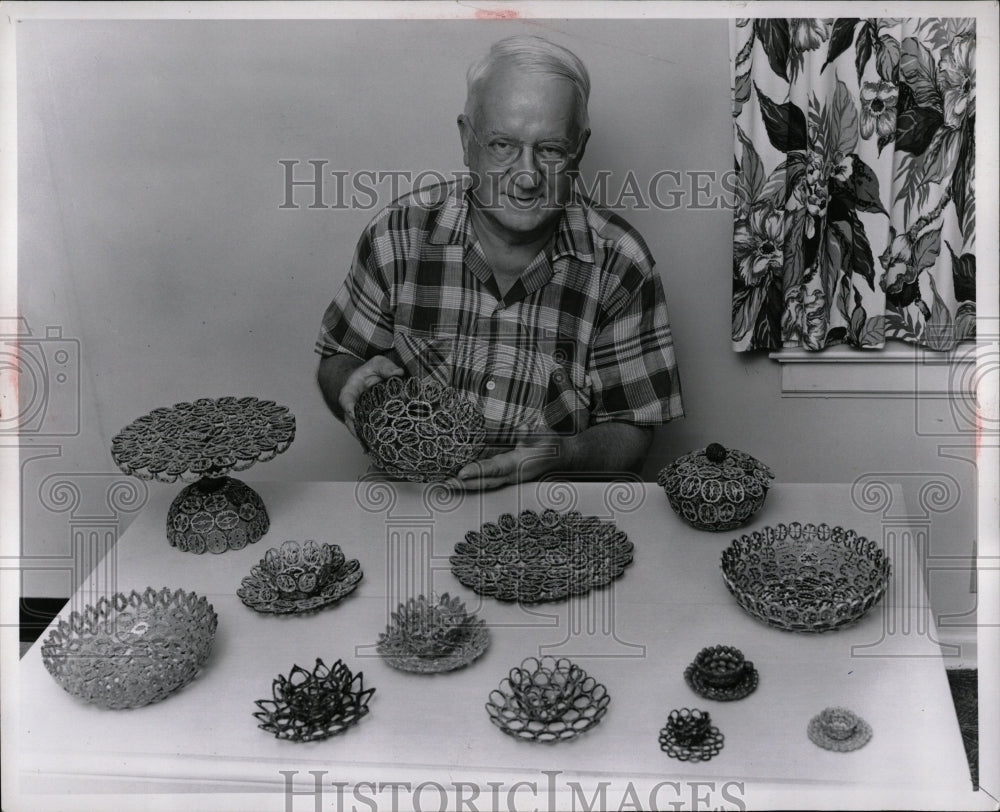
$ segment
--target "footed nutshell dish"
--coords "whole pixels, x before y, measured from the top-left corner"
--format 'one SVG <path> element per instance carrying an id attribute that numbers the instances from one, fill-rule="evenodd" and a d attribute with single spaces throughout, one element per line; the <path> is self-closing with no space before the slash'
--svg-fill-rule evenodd
<path id="1" fill-rule="evenodd" d="M 359 561 L 355 559 L 347 560 L 339 545 L 308 540 L 301 543 L 289 539 L 278 548 L 271 548 L 243 580 L 237 594 L 245 605 L 258 612 L 278 614 L 294 614 L 310 612 L 335 603 L 353 591 L 363 576 Z"/>
<path id="2" fill-rule="evenodd" d="M 681 456 L 660 471 L 657 482 L 663 487 L 673 510 L 689 524 L 700 530 L 723 531 L 740 527 L 747 523 L 761 508 L 774 475 L 768 467 L 744 452 L 713 443 L 706 447 Z"/>
<path id="3" fill-rule="evenodd" d="M 485 419 L 473 402 L 455 389 L 430 379 L 402 378 L 394 377 L 376 384 L 362 394 L 355 407 L 355 418 L 358 435 L 368 455 L 379 468 L 388 473 L 412 481 L 432 482 L 442 480 L 454 475 L 466 464 L 479 458 L 485 448 L 486 434 Z"/>

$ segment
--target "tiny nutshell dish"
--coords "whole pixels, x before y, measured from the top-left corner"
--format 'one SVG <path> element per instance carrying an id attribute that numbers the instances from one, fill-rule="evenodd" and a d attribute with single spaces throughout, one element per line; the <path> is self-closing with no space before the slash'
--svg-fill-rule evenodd
<path id="1" fill-rule="evenodd" d="M 807 735 L 812 742 L 823 749 L 835 752 L 847 753 L 863 748 L 872 737 L 872 728 L 865 720 L 850 710 L 842 707 L 828 707 L 811 719 L 807 726 Z"/>
<path id="2" fill-rule="evenodd" d="M 721 531 L 734 529 L 748 523 L 761 508 L 774 475 L 768 467 L 747 453 L 712 443 L 706 447 L 681 456 L 660 471 L 657 480 L 664 490 L 673 509 L 685 522 L 698 529 L 712 531 Z"/>
<path id="3" fill-rule="evenodd" d="M 820 722 L 823 732 L 832 739 L 841 741 L 851 737 L 857 729 L 858 719 L 853 713 L 843 708 L 827 708 L 820 715 Z"/>
<path id="4" fill-rule="evenodd" d="M 745 659 L 743 654 L 740 650 L 730 646 L 715 646 L 702 649 L 695 658 L 694 665 L 700 679 L 707 685 L 717 688 L 725 688 L 735 685 L 743 679 L 745 672 Z"/>
<path id="5" fill-rule="evenodd" d="M 711 724 L 710 714 L 698 709 L 681 708 L 672 710 L 668 717 L 667 728 L 679 744 L 688 745 L 694 745 L 704 740 L 709 731 Z"/>

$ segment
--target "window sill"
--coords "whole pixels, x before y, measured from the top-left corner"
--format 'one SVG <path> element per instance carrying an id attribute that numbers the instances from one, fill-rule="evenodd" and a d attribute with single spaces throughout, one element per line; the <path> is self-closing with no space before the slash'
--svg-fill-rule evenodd
<path id="1" fill-rule="evenodd" d="M 891 346 L 881 350 L 860 350 L 837 347 L 818 352 L 796 349 L 786 349 L 770 353 L 769 357 L 781 365 L 782 397 L 860 398 L 913 397 L 945 398 L 974 396 L 976 374 L 977 344 L 969 342 L 945 353 L 931 351 L 912 345 Z"/>

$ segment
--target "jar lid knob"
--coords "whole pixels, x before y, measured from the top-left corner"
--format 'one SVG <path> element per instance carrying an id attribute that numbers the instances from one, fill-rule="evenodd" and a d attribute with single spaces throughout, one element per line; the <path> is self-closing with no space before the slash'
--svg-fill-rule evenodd
<path id="1" fill-rule="evenodd" d="M 711 463 L 720 464 L 725 460 L 727 453 L 727 449 L 719 443 L 712 443 L 706 447 L 706 456 Z"/>

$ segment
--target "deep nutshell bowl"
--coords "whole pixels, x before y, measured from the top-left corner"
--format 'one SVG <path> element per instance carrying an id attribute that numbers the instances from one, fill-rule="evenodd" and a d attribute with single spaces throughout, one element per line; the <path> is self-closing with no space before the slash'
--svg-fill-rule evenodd
<path id="1" fill-rule="evenodd" d="M 883 597 L 888 586 L 891 567 L 889 559 L 876 544 L 853 531 L 821 524 L 801 524 L 796 522 L 762 529 L 733 540 L 721 557 L 724 582 L 741 607 L 751 615 L 775 627 L 798 632 L 825 632 L 857 622 Z"/>
<path id="2" fill-rule="evenodd" d="M 403 378 L 394 377 L 377 383 L 362 394 L 355 407 L 356 429 L 363 446 L 375 465 L 388 474 L 414 481 L 439 481 L 454 475 L 465 465 L 479 458 L 485 449 L 486 439 L 485 419 L 477 406 L 465 394 L 431 379 Z"/>
<path id="3" fill-rule="evenodd" d="M 103 597 L 80 613 L 73 611 L 68 620 L 61 620 L 42 644 L 42 658 L 46 669 L 67 692 L 88 702 L 110 709 L 137 708 L 162 700 L 195 678 L 210 654 L 217 625 L 216 613 L 205 597 L 179 590 L 147 588 L 144 592 L 118 593 L 110 599 Z"/>

